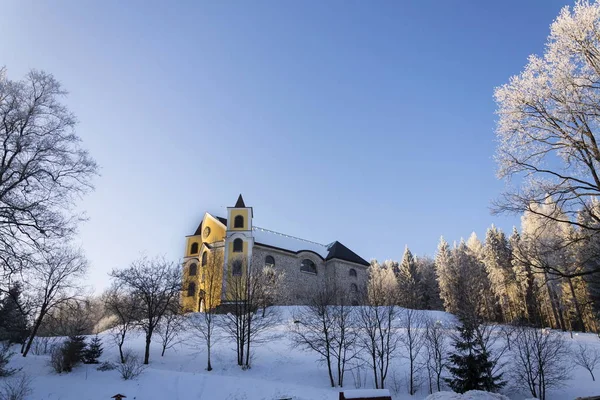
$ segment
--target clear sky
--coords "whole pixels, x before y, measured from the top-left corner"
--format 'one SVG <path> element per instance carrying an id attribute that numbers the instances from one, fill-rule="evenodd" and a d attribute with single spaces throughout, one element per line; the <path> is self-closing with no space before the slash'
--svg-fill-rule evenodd
<path id="1" fill-rule="evenodd" d="M 66 101 L 79 118 L 78 133 L 102 168 L 94 192 L 80 202 L 90 219 L 81 229 L 81 242 L 92 264 L 89 281 L 98 291 L 107 285 L 110 269 L 125 266 L 142 252 L 167 255 L 175 261 L 182 256 L 185 235 L 192 234 L 205 210 L 223 216 L 241 192 L 247 205 L 254 207 L 254 225 L 324 243 L 339 240 L 366 259 L 400 258 L 406 244 L 418 255 L 434 253 L 441 234 L 451 243 L 475 231 L 481 239 L 492 222 L 508 232 L 519 220 L 514 216 L 491 216 L 489 203 L 500 194 L 504 184 L 496 179 L 493 89 L 524 68 L 528 54 L 541 53 L 553 19 L 567 2 L 554 0 L 506 1 L 288 1 L 37 1 L 4 1 L 0 15 L 0 65 L 6 65 L 10 79 L 21 78 L 31 67 L 53 73 L 70 93 Z"/>

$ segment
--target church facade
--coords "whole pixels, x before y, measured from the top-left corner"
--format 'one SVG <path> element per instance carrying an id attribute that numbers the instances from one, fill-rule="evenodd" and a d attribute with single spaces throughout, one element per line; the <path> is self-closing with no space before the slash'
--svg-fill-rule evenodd
<path id="1" fill-rule="evenodd" d="M 227 219 L 206 213 L 193 235 L 187 236 L 183 266 L 182 302 L 184 311 L 193 312 L 202 311 L 206 305 L 213 307 L 231 300 L 231 288 L 226 287 L 230 281 L 227 277 L 246 274 L 249 269 L 260 269 L 267 267 L 282 273 L 281 289 L 273 300 L 275 304 L 284 305 L 306 304 L 313 292 L 324 285 L 335 285 L 350 295 L 353 304 L 359 304 L 359 290 L 367 285 L 369 263 L 338 241 L 325 245 L 276 232 L 253 225 L 253 208 L 245 205 L 241 194 L 235 205 L 227 208 Z"/>

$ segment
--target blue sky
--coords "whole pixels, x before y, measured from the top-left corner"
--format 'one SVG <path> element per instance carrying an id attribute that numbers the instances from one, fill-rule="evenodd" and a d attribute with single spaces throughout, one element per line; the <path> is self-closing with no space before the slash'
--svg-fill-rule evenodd
<path id="1" fill-rule="evenodd" d="M 98 291 L 107 285 L 110 269 L 125 266 L 142 252 L 167 255 L 175 261 L 183 255 L 184 236 L 193 232 L 205 210 L 225 216 L 226 207 L 234 204 L 239 192 L 254 209 L 254 225 L 324 243 L 339 240 L 367 259 L 400 258 L 406 244 L 417 254 L 434 254 L 440 235 L 451 242 L 476 232 L 481 239 L 492 222 L 508 231 L 520 220 L 515 216 L 490 216 L 490 202 L 500 194 L 504 184 L 496 179 L 493 89 L 524 68 L 528 54 L 542 52 L 550 24 L 567 1 L 313 1 L 65 1 L 61 2 L 6 1 L 0 14 L 0 65 L 6 65 L 10 79 L 20 78 L 32 67 L 53 73 L 70 93 L 66 101 L 79 118 L 78 134 L 102 167 L 95 191 L 80 202 L 91 220 L 81 227 L 81 243 L 92 264 L 89 281 Z"/>

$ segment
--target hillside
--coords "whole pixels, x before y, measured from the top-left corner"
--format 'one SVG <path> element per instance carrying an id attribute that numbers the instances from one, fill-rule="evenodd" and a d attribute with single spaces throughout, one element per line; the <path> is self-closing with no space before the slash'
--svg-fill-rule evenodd
<path id="1" fill-rule="evenodd" d="M 194 339 L 184 333 L 182 343 L 167 351 L 164 357 L 160 356 L 161 349 L 157 338 L 153 343 L 149 367 L 137 380 L 123 381 L 116 370 L 103 372 L 96 370 L 96 365 L 80 365 L 72 373 L 58 375 L 48 366 L 49 356 L 29 354 L 26 359 L 15 355 L 10 364 L 14 367 L 22 367 L 24 372 L 33 378 L 34 393 L 29 398 L 39 400 L 104 400 L 118 393 L 126 394 L 127 399 L 194 399 L 217 400 L 268 400 L 284 398 L 292 398 L 296 400 L 334 400 L 338 398 L 338 388 L 329 388 L 326 368 L 317 362 L 317 355 L 292 349 L 286 335 L 292 308 L 280 308 L 282 320 L 278 325 L 272 327 L 269 333 L 279 337 L 256 346 L 251 370 L 243 371 L 235 363 L 235 353 L 227 340 L 223 340 L 215 346 L 213 357 L 213 371 L 205 372 L 206 356 L 204 348 L 194 343 Z M 600 384 L 592 381 L 588 372 L 578 367 L 573 367 L 573 377 L 563 389 L 550 392 L 548 398 L 552 400 L 567 399 L 600 393 Z M 406 360 L 396 357 L 388 377 L 388 388 L 395 392 L 394 399 L 422 399 L 428 396 L 427 385 L 423 384 L 420 391 L 414 396 L 408 396 L 405 382 Z M 117 361 L 118 349 L 111 345 L 109 332 L 100 333 L 105 349 L 101 360 Z M 143 351 L 144 341 L 141 334 L 126 340 L 126 346 L 141 355 Z M 573 342 L 584 342 L 600 347 L 600 341 L 594 334 L 581 334 L 574 336 Z M 455 319 L 452 315 L 441 312 L 425 312 L 450 327 Z M 517 392 L 509 386 L 504 392 L 511 398 L 518 399 L 527 398 L 526 394 Z M 351 389 L 356 388 L 352 372 L 346 374 L 346 388 Z M 367 381 L 367 387 L 371 387 L 369 371 L 363 366 L 361 370 Z"/>

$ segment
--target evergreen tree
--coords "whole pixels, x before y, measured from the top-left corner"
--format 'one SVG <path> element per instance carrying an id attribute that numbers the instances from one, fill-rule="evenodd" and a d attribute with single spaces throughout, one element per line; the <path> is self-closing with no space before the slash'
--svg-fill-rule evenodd
<path id="1" fill-rule="evenodd" d="M 504 386 L 505 382 L 502 381 L 502 373 L 492 377 L 487 371 L 493 370 L 493 364 L 490 360 L 490 354 L 483 350 L 481 343 L 479 342 L 475 333 L 475 325 L 470 321 L 465 321 L 462 326 L 456 327 L 460 335 L 454 338 L 454 346 L 456 352 L 450 355 L 449 359 L 452 364 L 449 368 L 452 378 L 446 378 L 445 380 L 454 391 L 460 393 L 464 393 L 470 390 L 479 390 L 491 392 L 495 392 Z"/>
<path id="2" fill-rule="evenodd" d="M 440 293 L 440 297 L 443 302 L 444 308 L 447 312 L 454 313 L 458 311 L 459 305 L 459 293 L 457 293 L 455 283 L 459 277 L 451 258 L 451 252 L 449 244 L 441 236 L 434 262 Z"/>
<path id="3" fill-rule="evenodd" d="M 86 346 L 85 337 L 80 335 L 69 336 L 66 342 L 62 345 L 61 351 L 63 359 L 63 372 L 71 372 L 74 367 L 78 364 L 83 361 L 83 356 Z"/>
<path id="4" fill-rule="evenodd" d="M 504 233 L 493 225 L 487 230 L 484 248 L 484 256 L 483 261 L 490 281 L 491 289 L 501 309 L 502 317 L 503 321 L 513 321 L 518 317 L 516 309 L 518 291 L 516 278 L 512 264 L 512 255 L 509 243 Z"/>
<path id="5" fill-rule="evenodd" d="M 406 247 L 402 261 L 399 266 L 398 277 L 399 292 L 400 300 L 399 305 L 406 308 L 415 309 L 420 309 L 424 308 L 423 293 L 423 289 L 421 285 L 421 279 L 417 268 L 417 264 L 411 252 L 408 247 Z"/>
<path id="6" fill-rule="evenodd" d="M 421 280 L 421 285 L 423 293 L 423 308 L 429 310 L 443 310 L 443 304 L 440 295 L 439 285 L 437 280 L 434 261 L 428 257 L 416 257 L 417 270 Z"/>
<path id="7" fill-rule="evenodd" d="M 463 275 L 467 275 L 470 279 L 470 288 L 475 290 L 477 294 L 476 310 L 479 316 L 487 321 L 495 321 L 499 319 L 501 312 L 493 294 L 489 277 L 486 271 L 484 262 L 485 256 L 484 246 L 473 231 L 466 244 L 468 255 L 467 264 L 463 266 Z"/>
<path id="8" fill-rule="evenodd" d="M 22 306 L 22 294 L 21 287 L 18 283 L 9 288 L 8 292 L 5 297 L 0 300 L 0 341 L 7 341 L 10 343 L 23 343 L 27 337 L 29 332 L 26 315 L 24 314 Z"/>
<path id="9" fill-rule="evenodd" d="M 102 342 L 100 338 L 96 335 L 82 352 L 82 359 L 85 364 L 97 364 L 99 359 L 103 352 Z"/>

